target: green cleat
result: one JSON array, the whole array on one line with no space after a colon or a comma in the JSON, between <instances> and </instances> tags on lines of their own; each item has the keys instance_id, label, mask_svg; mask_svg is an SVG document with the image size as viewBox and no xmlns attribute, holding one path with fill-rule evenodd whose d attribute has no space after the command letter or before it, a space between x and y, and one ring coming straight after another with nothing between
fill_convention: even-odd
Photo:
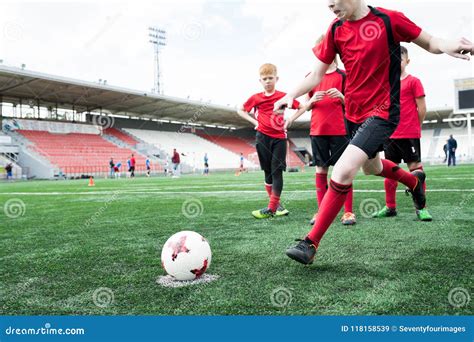
<instances>
[{"instance_id":1,"label":"green cleat","mask_svg":"<svg viewBox=\"0 0 474 342\"><path fill-rule=\"evenodd\" d=\"M287 216L289 215L289 211L280 205L279 205L275 214L275 216L279 217L280 216Z\"/></svg>"},{"instance_id":2,"label":"green cleat","mask_svg":"<svg viewBox=\"0 0 474 342\"><path fill-rule=\"evenodd\" d=\"M252 214L256 219L265 219L270 218L274 216L274 213L268 208L264 208L262 209L253 211Z\"/></svg>"},{"instance_id":3,"label":"green cleat","mask_svg":"<svg viewBox=\"0 0 474 342\"><path fill-rule=\"evenodd\" d=\"M433 219L431 215L426 208L422 208L424 209L418 210L416 211L417 217L422 221L432 221L432 219Z\"/></svg>"},{"instance_id":4,"label":"green cleat","mask_svg":"<svg viewBox=\"0 0 474 342\"><path fill-rule=\"evenodd\" d=\"M392 208L387 208L389 207L385 206L379 211L374 213L372 216L374 218L392 217L397 215L397 213L396 209Z\"/></svg>"}]
</instances>

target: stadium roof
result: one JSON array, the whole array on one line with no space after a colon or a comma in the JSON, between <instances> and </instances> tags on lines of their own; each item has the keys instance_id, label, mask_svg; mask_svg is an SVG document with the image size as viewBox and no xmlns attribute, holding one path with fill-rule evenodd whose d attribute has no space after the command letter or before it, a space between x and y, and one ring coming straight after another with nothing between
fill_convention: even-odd
<instances>
[{"instance_id":1,"label":"stadium roof","mask_svg":"<svg viewBox=\"0 0 474 342\"><path fill-rule=\"evenodd\" d=\"M39 105L43 107L56 106L67 109L72 109L80 113L89 112L99 112L116 115L125 115L134 117L174 121L221 126L248 127L247 123L236 114L235 108L151 93L114 86L41 73L0 65L0 90L1 102L8 102L14 104L20 103L35 106ZM452 109L445 108L428 112L426 120L437 120L445 118L451 113ZM293 128L305 128L309 127L308 121L298 121L294 123Z\"/></svg>"}]
</instances>

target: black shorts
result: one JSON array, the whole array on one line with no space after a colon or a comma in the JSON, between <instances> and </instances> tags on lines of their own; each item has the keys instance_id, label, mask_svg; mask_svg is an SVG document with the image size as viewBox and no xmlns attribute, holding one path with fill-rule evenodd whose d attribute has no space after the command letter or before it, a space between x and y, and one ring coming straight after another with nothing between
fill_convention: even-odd
<instances>
[{"instance_id":1,"label":"black shorts","mask_svg":"<svg viewBox=\"0 0 474 342\"><path fill-rule=\"evenodd\" d=\"M257 132L256 137L256 148L261 168L263 171L270 172L278 170L286 170L287 139L283 139L273 138L264 134L260 132Z\"/></svg>"},{"instance_id":2,"label":"black shorts","mask_svg":"<svg viewBox=\"0 0 474 342\"><path fill-rule=\"evenodd\" d=\"M311 142L314 164L319 167L327 167L335 165L349 143L350 139L346 136L311 136Z\"/></svg>"},{"instance_id":3,"label":"black shorts","mask_svg":"<svg viewBox=\"0 0 474 342\"><path fill-rule=\"evenodd\" d=\"M392 161L396 163L401 163L402 159L405 163L416 162L421 162L421 156L420 139L389 139L384 145L385 158Z\"/></svg>"},{"instance_id":4,"label":"black shorts","mask_svg":"<svg viewBox=\"0 0 474 342\"><path fill-rule=\"evenodd\" d=\"M384 143L388 140L395 130L397 126L397 124L387 120L374 116L369 118L362 123L359 124L346 120L347 130L351 139L349 143L360 148L368 155L369 159L376 157L377 153L384 150Z\"/></svg>"}]
</instances>

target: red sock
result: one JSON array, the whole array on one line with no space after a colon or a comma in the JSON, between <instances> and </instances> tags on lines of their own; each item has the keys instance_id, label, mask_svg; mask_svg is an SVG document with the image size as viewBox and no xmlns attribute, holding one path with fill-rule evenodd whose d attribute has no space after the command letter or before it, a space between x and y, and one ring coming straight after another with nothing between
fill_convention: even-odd
<instances>
[{"instance_id":1,"label":"red sock","mask_svg":"<svg viewBox=\"0 0 474 342\"><path fill-rule=\"evenodd\" d=\"M270 199L268 207L272 212L276 212L277 209L280 201L280 197L276 197L278 196L272 194L270 197Z\"/></svg>"},{"instance_id":2,"label":"red sock","mask_svg":"<svg viewBox=\"0 0 474 342\"><path fill-rule=\"evenodd\" d=\"M344 203L345 212L349 212L353 213L353 190L352 186L347 194L347 195L346 199Z\"/></svg>"},{"instance_id":3,"label":"red sock","mask_svg":"<svg viewBox=\"0 0 474 342\"><path fill-rule=\"evenodd\" d=\"M330 184L327 193L324 197L318 212L318 216L316 222L307 237L317 246L327 230L336 217L344 203L348 193L352 187L352 184L347 185L339 184L330 179Z\"/></svg>"},{"instance_id":4,"label":"red sock","mask_svg":"<svg viewBox=\"0 0 474 342\"><path fill-rule=\"evenodd\" d=\"M415 188L418 182L418 178L406 171L400 168L398 165L391 161L386 159L381 160L383 167L382 172L377 176L380 176L394 180L400 182L408 187L408 188L413 189Z\"/></svg>"},{"instance_id":5,"label":"red sock","mask_svg":"<svg viewBox=\"0 0 474 342\"><path fill-rule=\"evenodd\" d=\"M271 196L272 192L272 184L266 184L265 182L265 188L269 197Z\"/></svg>"},{"instance_id":6,"label":"red sock","mask_svg":"<svg viewBox=\"0 0 474 342\"><path fill-rule=\"evenodd\" d=\"M409 171L420 170L424 172L423 166L421 166L412 170ZM426 193L426 180L423 184L423 189Z\"/></svg>"},{"instance_id":7,"label":"red sock","mask_svg":"<svg viewBox=\"0 0 474 342\"><path fill-rule=\"evenodd\" d=\"M316 183L316 191L318 207L319 209L321 206L321 204L328 187L327 180L327 174L323 173L316 173L315 181Z\"/></svg>"},{"instance_id":8,"label":"red sock","mask_svg":"<svg viewBox=\"0 0 474 342\"><path fill-rule=\"evenodd\" d=\"M385 178L384 183L385 190L386 206L391 209L395 209L396 207L396 190L398 185L397 181L391 179Z\"/></svg>"}]
</instances>

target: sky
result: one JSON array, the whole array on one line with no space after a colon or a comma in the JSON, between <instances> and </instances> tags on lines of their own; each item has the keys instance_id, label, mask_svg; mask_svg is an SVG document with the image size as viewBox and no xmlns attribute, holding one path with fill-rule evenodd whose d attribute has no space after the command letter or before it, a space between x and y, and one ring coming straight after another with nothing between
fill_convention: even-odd
<instances>
[{"instance_id":1,"label":"sky","mask_svg":"<svg viewBox=\"0 0 474 342\"><path fill-rule=\"evenodd\" d=\"M107 80L107 84L150 92L154 83L154 52L148 36L148 26L159 26L167 31L167 45L161 52L161 64L164 95L207 101L216 104L233 106L243 103L252 94L262 90L258 80L258 67L268 61L278 66L280 80L276 87L284 92L294 88L309 70L315 58L311 50L317 37L326 31L334 16L328 9L326 0L296 1L283 0L225 1L158 0L150 1L19 1L2 0L0 7L0 57L4 65L13 66L27 65L25 69L88 81ZM426 31L436 36L453 39L463 37L474 40L473 1L452 0L375 0L367 4L401 11ZM454 95L453 79L474 77L474 58L470 62L454 59L445 55L431 55L413 44L407 44L411 61L407 71L420 78L425 88L428 109L452 107Z\"/></svg>"}]
</instances>

